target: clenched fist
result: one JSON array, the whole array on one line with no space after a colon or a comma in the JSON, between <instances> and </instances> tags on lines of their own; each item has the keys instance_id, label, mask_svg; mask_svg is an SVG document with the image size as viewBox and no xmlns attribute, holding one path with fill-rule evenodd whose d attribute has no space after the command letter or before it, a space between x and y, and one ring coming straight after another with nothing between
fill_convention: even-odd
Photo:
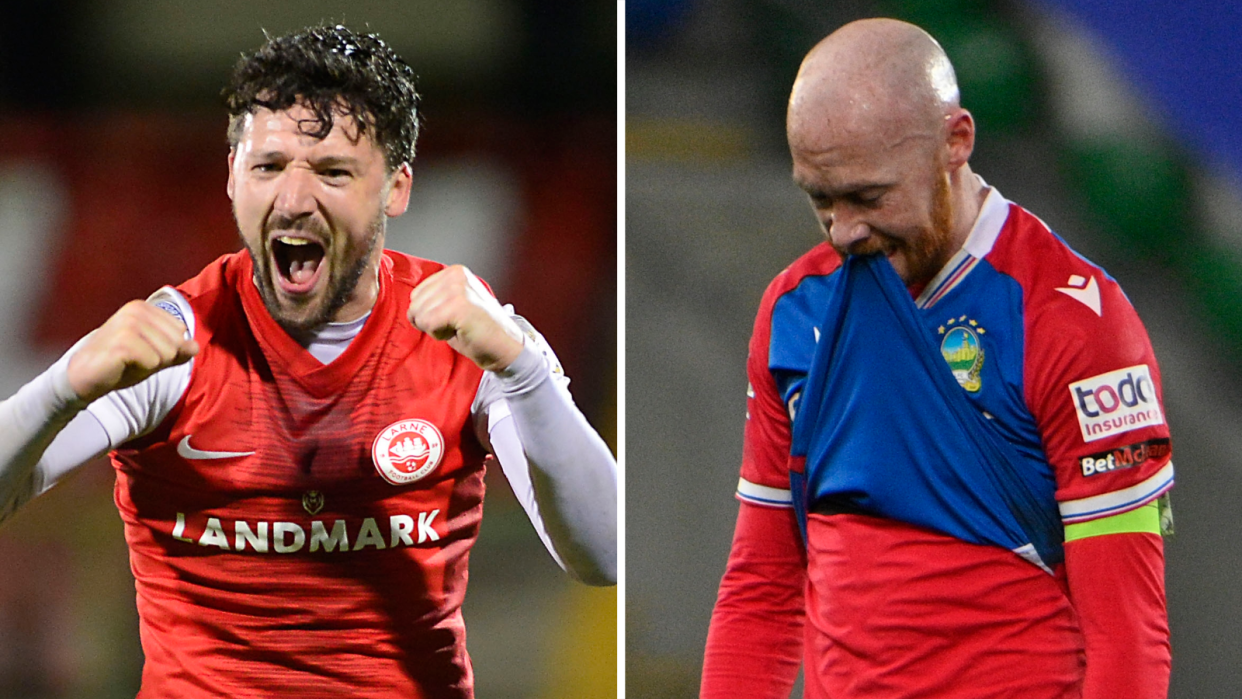
<instances>
[{"instance_id":1,"label":"clenched fist","mask_svg":"<svg viewBox=\"0 0 1242 699\"><path fill-rule=\"evenodd\" d=\"M88 403L112 391L135 385L161 369L187 362L200 350L195 340L186 339L186 326L181 320L149 303L136 300L126 304L93 333L70 359L68 370L69 383L78 396Z\"/></svg>"},{"instance_id":2,"label":"clenched fist","mask_svg":"<svg viewBox=\"0 0 1242 699\"><path fill-rule=\"evenodd\" d=\"M422 281L411 294L407 317L414 326L438 339L447 341L452 348L485 370L498 371L508 367L521 352L524 343L521 331L479 279L463 266L455 265L441 270Z\"/></svg>"}]
</instances>

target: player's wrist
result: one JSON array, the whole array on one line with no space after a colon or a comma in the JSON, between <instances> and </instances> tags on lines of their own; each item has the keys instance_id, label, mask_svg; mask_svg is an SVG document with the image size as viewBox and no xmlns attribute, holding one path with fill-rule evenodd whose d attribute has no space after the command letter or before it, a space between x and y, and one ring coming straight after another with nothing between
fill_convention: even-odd
<instances>
[{"instance_id":1,"label":"player's wrist","mask_svg":"<svg viewBox=\"0 0 1242 699\"><path fill-rule=\"evenodd\" d=\"M523 343L515 357L504 368L493 371L500 380L502 388L507 395L513 395L527 392L549 377L551 373L547 363L542 355L532 343Z\"/></svg>"},{"instance_id":2,"label":"player's wrist","mask_svg":"<svg viewBox=\"0 0 1242 699\"><path fill-rule=\"evenodd\" d=\"M58 374L60 378L56 381L63 389L67 390L72 399L83 400L85 396L89 395L89 383L81 377L82 372L78 370L81 360L74 356L63 371Z\"/></svg>"},{"instance_id":3,"label":"player's wrist","mask_svg":"<svg viewBox=\"0 0 1242 699\"><path fill-rule=\"evenodd\" d=\"M58 373L53 366L53 379L57 386L58 397L63 396L64 400L89 404L109 391L105 389L101 391L101 381L99 377L94 375L97 371L92 365L92 358L79 351L72 354Z\"/></svg>"},{"instance_id":4,"label":"player's wrist","mask_svg":"<svg viewBox=\"0 0 1242 699\"><path fill-rule=\"evenodd\" d=\"M506 341L500 342L500 349L494 353L494 359L481 367L495 373L502 373L507 371L521 355L525 346L520 333L516 339L506 331L503 336Z\"/></svg>"}]
</instances>

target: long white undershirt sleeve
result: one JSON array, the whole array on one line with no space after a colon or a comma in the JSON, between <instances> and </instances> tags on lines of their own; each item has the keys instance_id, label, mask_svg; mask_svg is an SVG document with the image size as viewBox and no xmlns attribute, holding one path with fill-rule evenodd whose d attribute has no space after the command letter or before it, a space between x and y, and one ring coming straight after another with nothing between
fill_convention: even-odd
<instances>
[{"instance_id":1,"label":"long white undershirt sleeve","mask_svg":"<svg viewBox=\"0 0 1242 699\"><path fill-rule=\"evenodd\" d=\"M0 403L0 522L6 520L25 502L44 492L79 465L107 449L107 437L99 423L83 410L85 403L78 398L69 384L67 370L70 354L66 353L60 360L9 398ZM64 448L48 457L48 446L60 438ZM61 438L67 432L74 437L70 441Z\"/></svg>"},{"instance_id":2,"label":"long white undershirt sleeve","mask_svg":"<svg viewBox=\"0 0 1242 699\"><path fill-rule=\"evenodd\" d=\"M568 390L568 382L548 344L521 317L515 317L526 332L526 343L520 356L502 373L485 372L476 400L475 413L486 420L486 437L514 491L549 551L561 567L582 581L592 584L614 584L617 577L617 465L607 445L576 407Z\"/></svg>"}]
</instances>

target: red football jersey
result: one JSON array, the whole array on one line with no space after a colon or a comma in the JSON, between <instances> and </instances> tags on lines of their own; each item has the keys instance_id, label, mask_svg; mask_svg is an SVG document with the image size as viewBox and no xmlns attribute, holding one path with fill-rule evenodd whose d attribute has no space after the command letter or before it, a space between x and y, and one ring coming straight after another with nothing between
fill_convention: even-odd
<instances>
[{"instance_id":1,"label":"red football jersey","mask_svg":"<svg viewBox=\"0 0 1242 699\"><path fill-rule=\"evenodd\" d=\"M468 551L476 538L482 513L484 452L474 433L471 408L482 373L471 361L405 322L405 301L417 283L442 265L386 250L381 260L379 297L364 327L340 358L324 366L283 331L268 314L252 280L252 262L245 251L222 257L179 288L194 309L195 337L200 346L186 393L157 430L112 452L117 475L115 499L124 523L136 585L142 644L146 659L140 696L472 697L472 675L460 609L466 588Z\"/></svg>"}]
</instances>

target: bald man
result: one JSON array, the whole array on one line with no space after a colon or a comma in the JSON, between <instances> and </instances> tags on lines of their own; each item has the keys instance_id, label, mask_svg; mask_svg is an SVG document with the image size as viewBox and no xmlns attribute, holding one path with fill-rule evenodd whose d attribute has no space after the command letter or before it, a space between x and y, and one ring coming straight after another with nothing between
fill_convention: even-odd
<instances>
[{"instance_id":1,"label":"bald man","mask_svg":"<svg viewBox=\"0 0 1242 699\"><path fill-rule=\"evenodd\" d=\"M1164 596L1161 519L1173 481L1170 442L1160 397L1160 375L1145 329L1114 279L1067 247L1044 223L985 183L968 165L976 134L973 118L961 105L953 68L935 39L913 25L891 20L866 20L847 25L820 42L804 60L790 96L787 125L794 180L807 194L828 238L777 276L763 297L750 347L748 408L736 533L708 635L702 697L787 697L801 664L808 697L890 697L1165 698L1171 659Z\"/></svg>"}]
</instances>

